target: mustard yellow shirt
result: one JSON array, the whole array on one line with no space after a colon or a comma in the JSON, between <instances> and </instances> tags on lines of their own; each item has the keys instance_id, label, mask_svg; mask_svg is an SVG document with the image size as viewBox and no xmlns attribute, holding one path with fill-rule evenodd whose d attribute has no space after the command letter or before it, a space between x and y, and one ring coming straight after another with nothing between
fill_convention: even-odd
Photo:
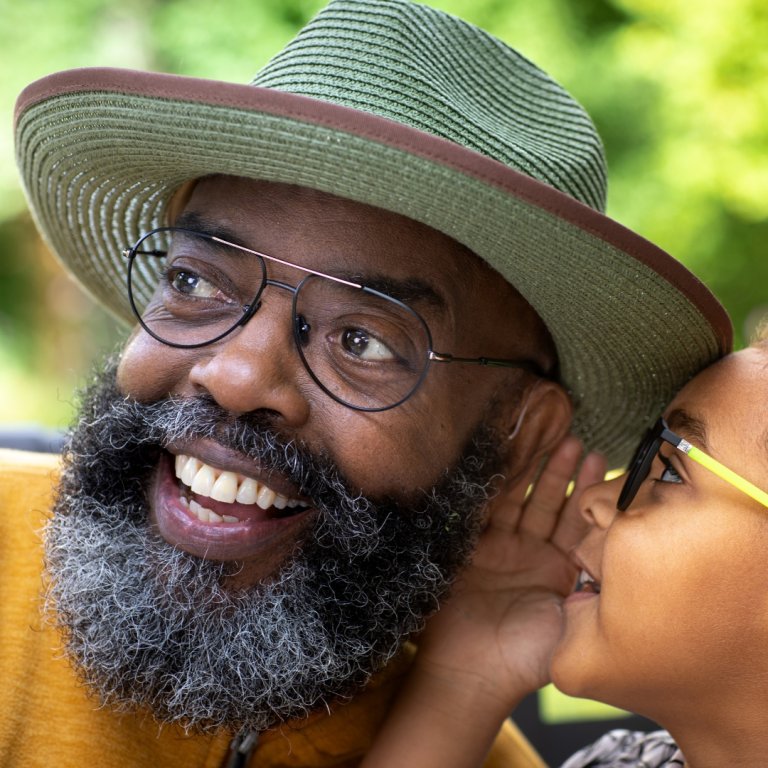
<instances>
[{"instance_id":1,"label":"mustard yellow shirt","mask_svg":"<svg viewBox=\"0 0 768 768\"><path fill-rule=\"evenodd\" d=\"M61 654L59 636L41 619L41 531L49 512L59 466L55 456L0 449L0 629L0 766L102 768L221 768L229 749L230 736L187 735L178 727L158 725L149 714L121 714L104 707L79 683L75 671ZM353 768L365 753L408 666L409 654L405 653L350 702L261 734L250 765L254 768ZM511 721L501 729L484 768L545 768L543 763Z\"/></svg>"}]
</instances>

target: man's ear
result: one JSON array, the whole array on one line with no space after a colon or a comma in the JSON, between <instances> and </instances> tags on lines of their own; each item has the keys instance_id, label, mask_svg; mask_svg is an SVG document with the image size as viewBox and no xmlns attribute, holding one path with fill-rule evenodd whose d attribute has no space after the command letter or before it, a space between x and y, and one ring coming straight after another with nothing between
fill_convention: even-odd
<instances>
[{"instance_id":1,"label":"man's ear","mask_svg":"<svg viewBox=\"0 0 768 768\"><path fill-rule=\"evenodd\" d=\"M545 455L551 452L568 433L570 429L573 415L573 408L570 398L560 384L551 381L539 380L529 390L510 417L511 426L508 433L509 451L508 466L514 476L519 476Z\"/></svg>"}]
</instances>

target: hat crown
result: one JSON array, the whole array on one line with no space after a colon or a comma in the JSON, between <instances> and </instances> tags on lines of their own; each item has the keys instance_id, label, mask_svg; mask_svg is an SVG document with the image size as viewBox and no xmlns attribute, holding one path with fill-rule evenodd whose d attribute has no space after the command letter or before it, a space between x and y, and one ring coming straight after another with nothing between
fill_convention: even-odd
<instances>
[{"instance_id":1,"label":"hat crown","mask_svg":"<svg viewBox=\"0 0 768 768\"><path fill-rule=\"evenodd\" d=\"M603 144L588 114L564 89L524 56L483 30L439 10L405 0L334 0L255 76L251 84L294 93L375 114L465 146L547 184L596 209L604 211L606 194L606 170Z\"/></svg>"}]
</instances>

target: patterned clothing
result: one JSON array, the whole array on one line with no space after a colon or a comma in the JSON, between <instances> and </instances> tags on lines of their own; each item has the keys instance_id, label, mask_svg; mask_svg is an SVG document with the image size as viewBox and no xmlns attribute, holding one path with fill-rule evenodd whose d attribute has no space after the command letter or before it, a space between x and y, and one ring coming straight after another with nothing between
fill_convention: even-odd
<instances>
[{"instance_id":1,"label":"patterned clothing","mask_svg":"<svg viewBox=\"0 0 768 768\"><path fill-rule=\"evenodd\" d=\"M668 733L661 730L649 733L618 729L610 732L588 747L575 754L560 767L563 768L684 768L684 757Z\"/></svg>"}]
</instances>

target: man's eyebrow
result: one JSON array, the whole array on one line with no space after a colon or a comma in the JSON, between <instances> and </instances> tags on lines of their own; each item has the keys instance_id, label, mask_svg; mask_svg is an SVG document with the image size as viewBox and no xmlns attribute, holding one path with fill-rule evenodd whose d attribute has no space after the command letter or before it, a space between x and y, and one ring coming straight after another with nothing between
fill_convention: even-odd
<instances>
[{"instance_id":1,"label":"man's eyebrow","mask_svg":"<svg viewBox=\"0 0 768 768\"><path fill-rule=\"evenodd\" d=\"M211 221L197 213L188 211L181 214L177 219L173 226L177 228L190 230L211 237L215 237L237 245L245 245L239 241L237 235L233 232L225 227Z\"/></svg>"},{"instance_id":2,"label":"man's eyebrow","mask_svg":"<svg viewBox=\"0 0 768 768\"><path fill-rule=\"evenodd\" d=\"M444 312L447 305L445 298L428 282L420 278L413 277L402 279L397 279L379 272L375 273L368 273L352 270L336 270L327 272L332 276L360 284L408 304L415 303L426 304ZM186 229L233 243L258 252L258 250L242 242L235 233L195 212L188 211L181 214L173 226ZM285 257L286 261L290 262L291 258Z\"/></svg>"},{"instance_id":3,"label":"man's eyebrow","mask_svg":"<svg viewBox=\"0 0 768 768\"><path fill-rule=\"evenodd\" d=\"M385 294L406 304L417 303L427 304L439 310L444 311L447 305L446 300L435 288L426 281L415 277L402 279L398 279L379 273L371 274L349 271L340 271L333 274Z\"/></svg>"},{"instance_id":4,"label":"man's eyebrow","mask_svg":"<svg viewBox=\"0 0 768 768\"><path fill-rule=\"evenodd\" d=\"M667 422L671 430L680 433L698 447L709 450L708 446L706 425L704 420L681 408L672 411L667 418Z\"/></svg>"}]
</instances>

